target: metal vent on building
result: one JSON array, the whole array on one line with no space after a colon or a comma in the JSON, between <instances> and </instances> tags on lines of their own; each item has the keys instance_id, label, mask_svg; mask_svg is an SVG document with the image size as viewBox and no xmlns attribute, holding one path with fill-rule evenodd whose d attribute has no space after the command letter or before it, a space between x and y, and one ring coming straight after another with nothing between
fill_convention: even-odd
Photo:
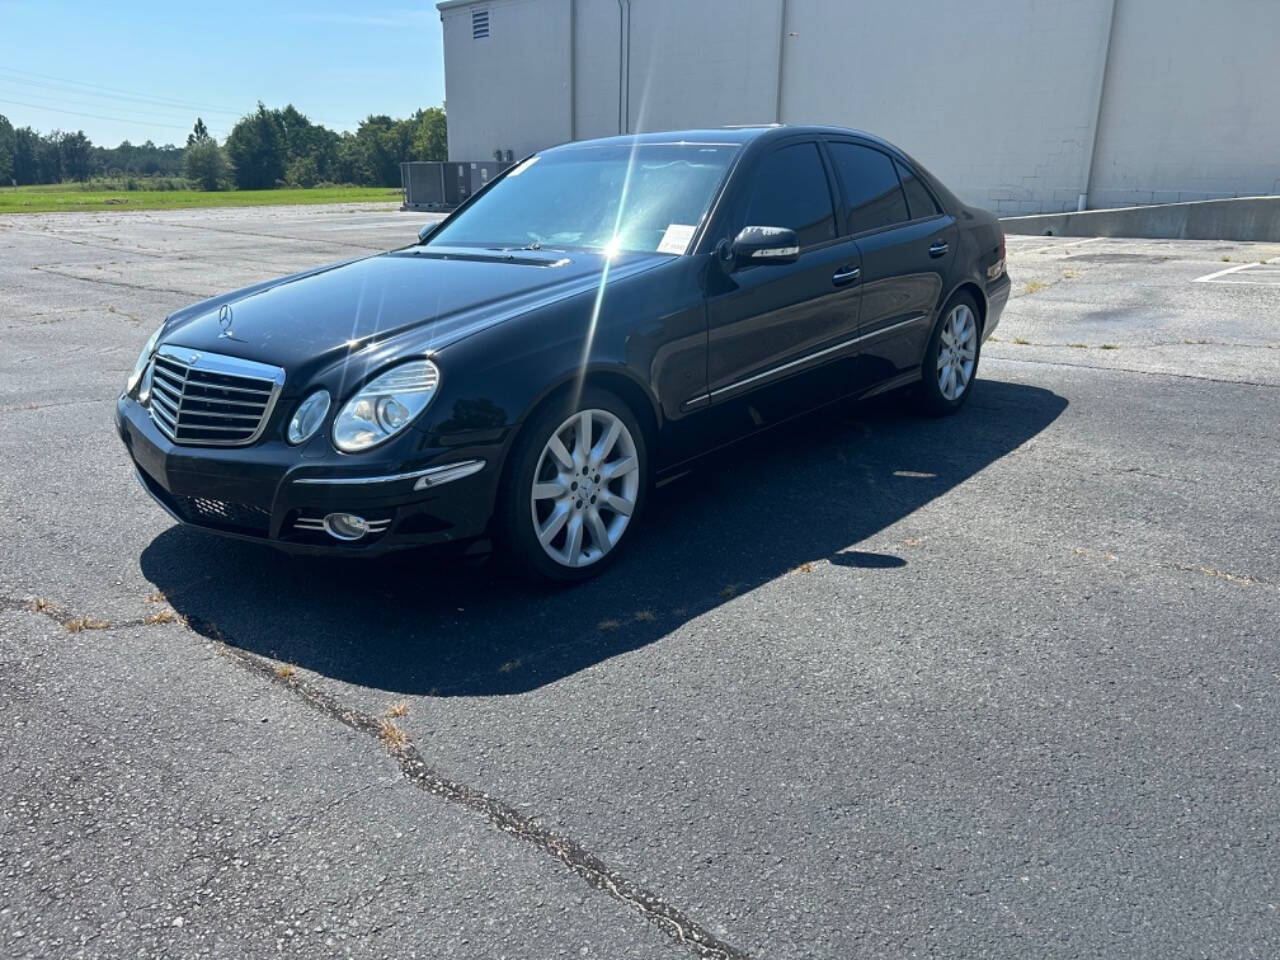
<instances>
[{"instance_id":1,"label":"metal vent on building","mask_svg":"<svg viewBox=\"0 0 1280 960\"><path fill-rule=\"evenodd\" d=\"M473 39L489 38L490 34L489 11L486 9L472 10L472 31Z\"/></svg>"}]
</instances>

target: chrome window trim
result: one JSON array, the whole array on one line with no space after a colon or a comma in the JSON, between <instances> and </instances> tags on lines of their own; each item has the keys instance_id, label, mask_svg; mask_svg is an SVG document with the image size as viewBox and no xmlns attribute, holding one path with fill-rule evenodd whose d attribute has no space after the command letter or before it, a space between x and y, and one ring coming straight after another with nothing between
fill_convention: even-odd
<instances>
[{"instance_id":1,"label":"chrome window trim","mask_svg":"<svg viewBox=\"0 0 1280 960\"><path fill-rule=\"evenodd\" d=\"M486 466L486 461L482 459L474 459L397 474L362 477L341 477L297 478L292 481L297 484L340 486L380 484L411 480L415 480L414 489L418 491L476 474Z\"/></svg>"},{"instance_id":2,"label":"chrome window trim","mask_svg":"<svg viewBox=\"0 0 1280 960\"><path fill-rule=\"evenodd\" d=\"M238 447L251 445L260 439L270 421L285 382L285 371L277 366L170 344L163 344L157 347L151 362L153 370L157 356L191 370L202 372L255 379L271 382L270 388L262 391L227 386L220 389L246 394L266 393L267 397L257 429L246 439L223 441L206 439L196 440L178 440L180 406L176 413L171 414L166 410L173 425L161 422L153 415L152 420L168 439L179 446L211 446ZM231 432L234 428L207 426L198 429L215 432ZM174 392L171 385L168 392Z\"/></svg>"},{"instance_id":3,"label":"chrome window trim","mask_svg":"<svg viewBox=\"0 0 1280 960\"><path fill-rule=\"evenodd\" d=\"M919 322L928 318L927 313L915 316L818 350L696 396L683 405L686 410L693 409L727 393L737 392L743 388L762 380L833 353L843 350L862 342Z\"/></svg>"}]
</instances>

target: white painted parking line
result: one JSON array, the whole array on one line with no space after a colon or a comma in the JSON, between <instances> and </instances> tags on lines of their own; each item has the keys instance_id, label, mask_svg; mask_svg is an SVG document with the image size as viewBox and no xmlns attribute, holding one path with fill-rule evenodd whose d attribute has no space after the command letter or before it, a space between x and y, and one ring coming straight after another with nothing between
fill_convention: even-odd
<instances>
[{"instance_id":1,"label":"white painted parking line","mask_svg":"<svg viewBox=\"0 0 1280 960\"><path fill-rule=\"evenodd\" d=\"M1248 269L1254 264L1241 264L1226 268L1210 274L1195 278L1192 282L1210 282L1224 276Z\"/></svg>"},{"instance_id":2,"label":"white painted parking line","mask_svg":"<svg viewBox=\"0 0 1280 960\"><path fill-rule=\"evenodd\" d=\"M1280 286L1280 270L1274 266L1280 258L1272 258L1264 262L1240 264L1206 275L1196 278L1191 282L1204 283ZM1249 274L1248 280L1240 275Z\"/></svg>"}]
</instances>

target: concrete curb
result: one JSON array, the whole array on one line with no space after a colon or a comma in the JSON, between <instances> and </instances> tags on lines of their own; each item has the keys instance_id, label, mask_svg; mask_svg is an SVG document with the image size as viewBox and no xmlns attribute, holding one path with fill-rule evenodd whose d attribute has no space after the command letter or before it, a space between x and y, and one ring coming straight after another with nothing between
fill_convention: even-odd
<instances>
[{"instance_id":1,"label":"concrete curb","mask_svg":"<svg viewBox=\"0 0 1280 960\"><path fill-rule=\"evenodd\" d=\"M1262 241L1280 242L1280 196L1264 196L1154 205L1056 214L1047 214L1002 218L1001 223L1007 234L1082 237L1104 236L1133 238Z\"/></svg>"}]
</instances>

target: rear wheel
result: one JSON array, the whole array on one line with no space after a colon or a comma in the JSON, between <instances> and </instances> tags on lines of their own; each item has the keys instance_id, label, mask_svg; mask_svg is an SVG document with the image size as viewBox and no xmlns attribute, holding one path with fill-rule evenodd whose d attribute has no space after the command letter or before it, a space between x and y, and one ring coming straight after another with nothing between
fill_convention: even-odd
<instances>
[{"instance_id":1,"label":"rear wheel","mask_svg":"<svg viewBox=\"0 0 1280 960\"><path fill-rule=\"evenodd\" d=\"M536 413L517 441L502 492L500 531L504 545L521 571L540 579L566 584L593 577L615 558L634 525L641 506L647 480L647 453L643 432L627 404L607 391L589 387L572 411L564 402L552 402Z\"/></svg>"},{"instance_id":2,"label":"rear wheel","mask_svg":"<svg viewBox=\"0 0 1280 960\"><path fill-rule=\"evenodd\" d=\"M969 294L960 293L947 303L933 332L924 357L919 395L924 410L934 415L946 415L954 412L962 406L971 391L976 375L980 352L980 342L977 305Z\"/></svg>"}]
</instances>

